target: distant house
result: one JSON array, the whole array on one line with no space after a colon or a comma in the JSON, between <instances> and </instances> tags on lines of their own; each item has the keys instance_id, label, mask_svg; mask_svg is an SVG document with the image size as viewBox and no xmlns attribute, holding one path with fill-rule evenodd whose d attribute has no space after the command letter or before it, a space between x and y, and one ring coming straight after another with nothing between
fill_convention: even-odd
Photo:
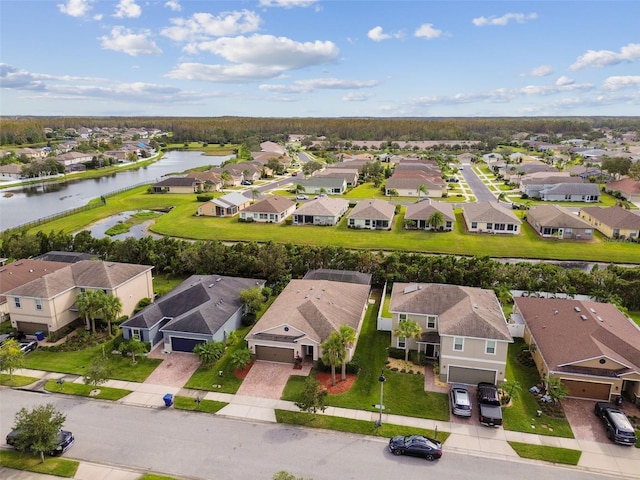
<instances>
[{"instance_id":1,"label":"distant house","mask_svg":"<svg viewBox=\"0 0 640 480\"><path fill-rule=\"evenodd\" d=\"M72 152L64 153L55 157L56 160L64 166L66 171L70 171L73 170L73 166L76 165L91 162L96 153L85 153L73 151Z\"/></svg>"},{"instance_id":2,"label":"distant house","mask_svg":"<svg viewBox=\"0 0 640 480\"><path fill-rule=\"evenodd\" d=\"M520 226L522 222L518 217L509 210L495 203L486 202L463 204L463 215L468 232L473 233L488 233L509 234L514 235L519 233Z\"/></svg>"},{"instance_id":3,"label":"distant house","mask_svg":"<svg viewBox=\"0 0 640 480\"><path fill-rule=\"evenodd\" d=\"M304 192L308 194L317 194L321 193L334 194L343 194L347 188L347 179L343 176L336 177L316 175L306 179L296 181L295 183L300 185L304 188Z\"/></svg>"},{"instance_id":4,"label":"distant house","mask_svg":"<svg viewBox=\"0 0 640 480\"><path fill-rule=\"evenodd\" d=\"M529 173L521 177L519 183L519 188L523 193L532 198L540 198L540 192L553 186L559 184L567 184L572 183L579 184L583 184L584 182L580 177L573 177L567 172L556 172L538 171L540 172Z\"/></svg>"},{"instance_id":5,"label":"distant house","mask_svg":"<svg viewBox=\"0 0 640 480\"><path fill-rule=\"evenodd\" d=\"M393 285L389 307L392 317L391 328L392 332L403 321L416 321L421 328L422 333L419 339L409 339L392 335L391 346L395 348L417 350L428 358L439 360L440 380L451 383L476 384L481 381L497 383L504 379L508 347L513 340L508 328L500 303L492 290L461 286L431 283L423 284L395 282Z\"/></svg>"},{"instance_id":6,"label":"distant house","mask_svg":"<svg viewBox=\"0 0 640 480\"><path fill-rule=\"evenodd\" d=\"M246 208L239 213L242 220L266 223L279 223L283 221L295 211L296 203L284 197L275 195L269 196Z\"/></svg>"},{"instance_id":7,"label":"distant house","mask_svg":"<svg viewBox=\"0 0 640 480\"><path fill-rule=\"evenodd\" d=\"M189 177L169 177L157 183L152 185L152 191L155 193L166 193L177 194L194 193L199 190L198 185L200 182L196 179Z\"/></svg>"},{"instance_id":8,"label":"distant house","mask_svg":"<svg viewBox=\"0 0 640 480\"><path fill-rule=\"evenodd\" d=\"M638 239L640 230L640 215L634 213L619 206L611 207L586 207L581 209L578 216L595 227L600 232L608 238L623 239Z\"/></svg>"},{"instance_id":9,"label":"distant house","mask_svg":"<svg viewBox=\"0 0 640 480\"><path fill-rule=\"evenodd\" d=\"M264 286L264 280L213 275L193 275L156 302L146 307L121 324L124 340L131 339L150 343L152 349L162 343L164 351L192 352L197 345L209 341L225 341L229 334L240 327L244 311L243 304L240 300L240 293L244 290Z\"/></svg>"},{"instance_id":10,"label":"distant house","mask_svg":"<svg viewBox=\"0 0 640 480\"><path fill-rule=\"evenodd\" d=\"M625 178L620 180L607 183L606 186L606 190L612 192L619 192L622 197L631 202L640 202L640 182L629 178Z\"/></svg>"},{"instance_id":11,"label":"distant house","mask_svg":"<svg viewBox=\"0 0 640 480\"><path fill-rule=\"evenodd\" d=\"M539 196L542 201L561 201L584 202L591 203L600 201L600 191L598 185L593 183L561 183L544 188L539 191Z\"/></svg>"},{"instance_id":12,"label":"distant house","mask_svg":"<svg viewBox=\"0 0 640 480\"><path fill-rule=\"evenodd\" d=\"M316 175L316 178L326 177L343 179L346 181L347 187L354 187L358 184L359 174L358 169L351 169L329 168L322 172Z\"/></svg>"},{"instance_id":13,"label":"distant house","mask_svg":"<svg viewBox=\"0 0 640 480\"><path fill-rule=\"evenodd\" d=\"M9 164L0 166L0 178L7 179L20 179L22 175L21 173L22 171L23 165L13 163Z\"/></svg>"},{"instance_id":14,"label":"distant house","mask_svg":"<svg viewBox=\"0 0 640 480\"><path fill-rule=\"evenodd\" d=\"M251 203L251 199L238 192L231 192L220 197L212 199L200 205L197 210L197 216L205 216L226 217L233 216L248 207Z\"/></svg>"},{"instance_id":15,"label":"distant house","mask_svg":"<svg viewBox=\"0 0 640 480\"><path fill-rule=\"evenodd\" d=\"M593 239L593 227L588 223L570 211L556 205L539 205L531 207L527 214L526 220L538 235L545 238L588 240Z\"/></svg>"},{"instance_id":16,"label":"distant house","mask_svg":"<svg viewBox=\"0 0 640 480\"><path fill-rule=\"evenodd\" d=\"M427 192L426 196L433 197L442 197L447 190L447 184L440 177L434 176L425 176L415 172L404 171L396 173L388 179L385 185L385 195L390 196L394 191L400 196L411 196L415 197L424 196L426 195L418 190L423 186L426 188Z\"/></svg>"},{"instance_id":17,"label":"distant house","mask_svg":"<svg viewBox=\"0 0 640 480\"><path fill-rule=\"evenodd\" d=\"M340 198L325 197L321 197L303 204L293 213L293 225L336 225L348 209L349 204L348 201Z\"/></svg>"},{"instance_id":18,"label":"distant house","mask_svg":"<svg viewBox=\"0 0 640 480\"><path fill-rule=\"evenodd\" d=\"M369 229L373 230L378 229L390 230L392 225L394 214L395 216L395 206L388 202L376 199L374 200L362 200L356 205L348 216L348 225L350 228L363 229Z\"/></svg>"},{"instance_id":19,"label":"distant house","mask_svg":"<svg viewBox=\"0 0 640 480\"><path fill-rule=\"evenodd\" d=\"M455 222L455 215L451 203L432 201L434 200L427 200L411 204L406 207L405 220L405 228L414 228L428 230L433 229L429 224L432 215L438 212L441 214L444 222L438 229L449 231L453 229ZM410 224L406 221L415 222Z\"/></svg>"}]
</instances>

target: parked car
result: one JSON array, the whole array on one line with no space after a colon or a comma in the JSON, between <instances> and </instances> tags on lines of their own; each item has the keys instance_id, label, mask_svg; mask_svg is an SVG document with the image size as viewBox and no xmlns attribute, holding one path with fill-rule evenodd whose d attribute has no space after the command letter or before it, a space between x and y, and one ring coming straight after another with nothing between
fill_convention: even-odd
<instances>
[{"instance_id":1,"label":"parked car","mask_svg":"<svg viewBox=\"0 0 640 480\"><path fill-rule=\"evenodd\" d=\"M451 412L455 415L459 416L468 417L472 416L472 407L470 395L468 389L462 386L453 386L450 391Z\"/></svg>"},{"instance_id":2,"label":"parked car","mask_svg":"<svg viewBox=\"0 0 640 480\"><path fill-rule=\"evenodd\" d=\"M17 331L12 331L11 333L5 334L0 335L0 346L3 344L8 340L13 339L19 341L17 342L23 341L26 337L26 336L23 332Z\"/></svg>"},{"instance_id":3,"label":"parked car","mask_svg":"<svg viewBox=\"0 0 640 480\"><path fill-rule=\"evenodd\" d=\"M297 195L296 198L298 200L308 200L309 197L306 195L300 194L302 195Z\"/></svg>"},{"instance_id":4,"label":"parked car","mask_svg":"<svg viewBox=\"0 0 640 480\"><path fill-rule=\"evenodd\" d=\"M21 341L20 344L20 348L23 353L26 354L34 350L38 347L38 342L34 340L29 340L31 341Z\"/></svg>"},{"instance_id":5,"label":"parked car","mask_svg":"<svg viewBox=\"0 0 640 480\"><path fill-rule=\"evenodd\" d=\"M408 436L395 436L389 440L389 451L395 455L406 455L418 457L431 461L441 458L442 454L442 444L431 438L417 435L410 435Z\"/></svg>"},{"instance_id":6,"label":"parked car","mask_svg":"<svg viewBox=\"0 0 640 480\"><path fill-rule=\"evenodd\" d=\"M253 181L249 180L243 180L241 183L241 185L246 185L244 186L252 185L253 183Z\"/></svg>"},{"instance_id":7,"label":"parked car","mask_svg":"<svg viewBox=\"0 0 640 480\"><path fill-rule=\"evenodd\" d=\"M616 443L621 445L634 446L637 440L634 428L625 413L615 406L606 402L596 402L594 409L595 415L601 419L606 430L607 437Z\"/></svg>"},{"instance_id":8,"label":"parked car","mask_svg":"<svg viewBox=\"0 0 640 480\"><path fill-rule=\"evenodd\" d=\"M298 174L299 173L295 171L290 174L293 176L297 176Z\"/></svg>"},{"instance_id":9,"label":"parked car","mask_svg":"<svg viewBox=\"0 0 640 480\"><path fill-rule=\"evenodd\" d=\"M58 432L57 443L57 448L47 453L52 456L57 456L61 455L71 447L74 443L75 439L71 431L61 430ZM13 430L6 436L6 443L11 446L15 447L15 443L17 438L19 434L19 430Z\"/></svg>"},{"instance_id":10,"label":"parked car","mask_svg":"<svg viewBox=\"0 0 640 480\"><path fill-rule=\"evenodd\" d=\"M451 183L459 183L459 179L455 178L456 177L451 177L446 180L446 182Z\"/></svg>"},{"instance_id":11,"label":"parked car","mask_svg":"<svg viewBox=\"0 0 640 480\"><path fill-rule=\"evenodd\" d=\"M480 423L486 426L492 426L497 427L503 424L502 412L498 392L496 385L486 382L479 382L477 389L477 397Z\"/></svg>"}]
</instances>

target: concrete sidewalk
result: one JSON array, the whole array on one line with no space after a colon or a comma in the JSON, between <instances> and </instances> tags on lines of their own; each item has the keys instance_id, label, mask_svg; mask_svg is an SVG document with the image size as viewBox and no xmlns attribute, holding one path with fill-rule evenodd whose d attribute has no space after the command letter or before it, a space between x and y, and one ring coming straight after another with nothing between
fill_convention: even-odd
<instances>
[{"instance_id":1,"label":"concrete sidewalk","mask_svg":"<svg viewBox=\"0 0 640 480\"><path fill-rule=\"evenodd\" d=\"M619 446L612 443L603 443L510 431L499 428L491 428L455 422L445 422L382 413L382 423L430 429L436 429L440 432L451 432L445 446L447 450L470 454L527 462L538 462L520 458L510 445L510 441L578 450L582 452L578 467L590 472L613 475L622 478L640 478L640 449ZM109 380L103 386L132 390L130 394L118 401L122 404L155 408L166 408L162 397L167 393L195 398L195 397L228 403L216 415L255 421L276 423L275 410L300 411L293 402L252 396L199 391L151 384ZM142 474L103 466L88 466L83 465L74 479L90 480L103 478L130 480L138 478ZM378 421L379 413L328 406L323 414L373 422ZM82 378L63 374L24 369L15 374L38 378L42 380L64 378L82 384ZM107 476L97 468L111 470ZM37 478L33 477L6 477L0 474L0 478ZM91 476L84 475L87 468L91 471ZM41 380L30 386L42 385Z\"/></svg>"}]
</instances>

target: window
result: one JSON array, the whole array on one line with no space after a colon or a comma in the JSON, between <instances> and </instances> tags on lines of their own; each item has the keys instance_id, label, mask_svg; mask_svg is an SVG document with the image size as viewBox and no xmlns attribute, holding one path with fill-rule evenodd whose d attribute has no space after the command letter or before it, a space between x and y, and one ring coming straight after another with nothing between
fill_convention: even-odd
<instances>
[{"instance_id":1,"label":"window","mask_svg":"<svg viewBox=\"0 0 640 480\"><path fill-rule=\"evenodd\" d=\"M499 223L495 224L495 230L500 231L504 231L506 228L506 224L502 223Z\"/></svg>"},{"instance_id":2,"label":"window","mask_svg":"<svg viewBox=\"0 0 640 480\"><path fill-rule=\"evenodd\" d=\"M404 337L398 337L397 342L397 348L404 349L406 348L406 338Z\"/></svg>"},{"instance_id":3,"label":"window","mask_svg":"<svg viewBox=\"0 0 640 480\"><path fill-rule=\"evenodd\" d=\"M365 219L365 226L370 226L371 224L371 220L369 219Z\"/></svg>"},{"instance_id":4,"label":"window","mask_svg":"<svg viewBox=\"0 0 640 480\"><path fill-rule=\"evenodd\" d=\"M82 287L80 289L80 293L82 294L86 292L86 288Z\"/></svg>"},{"instance_id":5,"label":"window","mask_svg":"<svg viewBox=\"0 0 640 480\"><path fill-rule=\"evenodd\" d=\"M477 222L471 222L471 229L477 229Z\"/></svg>"},{"instance_id":6,"label":"window","mask_svg":"<svg viewBox=\"0 0 640 480\"><path fill-rule=\"evenodd\" d=\"M496 351L496 341L494 340L487 340L485 346L485 352L486 354L495 355Z\"/></svg>"},{"instance_id":7,"label":"window","mask_svg":"<svg viewBox=\"0 0 640 480\"><path fill-rule=\"evenodd\" d=\"M402 313L400 314L399 315L399 321L401 322L406 321L408 317L406 313Z\"/></svg>"},{"instance_id":8,"label":"window","mask_svg":"<svg viewBox=\"0 0 640 480\"><path fill-rule=\"evenodd\" d=\"M20 297L14 297L14 304L16 308L21 308L21 301Z\"/></svg>"},{"instance_id":9,"label":"window","mask_svg":"<svg viewBox=\"0 0 640 480\"><path fill-rule=\"evenodd\" d=\"M349 219L349 226L354 226L355 224L355 223L354 219Z\"/></svg>"},{"instance_id":10,"label":"window","mask_svg":"<svg viewBox=\"0 0 640 480\"><path fill-rule=\"evenodd\" d=\"M36 310L42 310L42 304L41 299L35 299L35 306Z\"/></svg>"},{"instance_id":11,"label":"window","mask_svg":"<svg viewBox=\"0 0 640 480\"><path fill-rule=\"evenodd\" d=\"M141 340L141 336L140 329L136 328L132 328L131 333L131 338L136 341L140 341Z\"/></svg>"},{"instance_id":12,"label":"window","mask_svg":"<svg viewBox=\"0 0 640 480\"><path fill-rule=\"evenodd\" d=\"M435 316L430 315L428 316L427 317L427 324L426 324L428 329L435 329L436 327L436 321L437 317Z\"/></svg>"},{"instance_id":13,"label":"window","mask_svg":"<svg viewBox=\"0 0 640 480\"><path fill-rule=\"evenodd\" d=\"M463 351L464 347L464 339L461 337L454 337L453 348L454 351Z\"/></svg>"},{"instance_id":14,"label":"window","mask_svg":"<svg viewBox=\"0 0 640 480\"><path fill-rule=\"evenodd\" d=\"M517 231L517 225L513 224L508 224L507 226L507 230L510 231Z\"/></svg>"},{"instance_id":15,"label":"window","mask_svg":"<svg viewBox=\"0 0 640 480\"><path fill-rule=\"evenodd\" d=\"M493 228L493 224L491 223L487 223L486 228L488 229L486 230L491 230Z\"/></svg>"}]
</instances>

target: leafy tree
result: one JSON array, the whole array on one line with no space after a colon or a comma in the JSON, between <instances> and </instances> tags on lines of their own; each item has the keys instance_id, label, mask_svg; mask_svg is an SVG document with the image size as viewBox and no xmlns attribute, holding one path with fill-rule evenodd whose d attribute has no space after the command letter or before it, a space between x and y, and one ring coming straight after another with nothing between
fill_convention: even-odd
<instances>
[{"instance_id":1,"label":"leafy tree","mask_svg":"<svg viewBox=\"0 0 640 480\"><path fill-rule=\"evenodd\" d=\"M511 381L507 381L503 382L500 386L500 390L502 391L502 398L501 400L503 404L507 404L512 399L516 399L521 390L521 384L516 380Z\"/></svg>"},{"instance_id":2,"label":"leafy tree","mask_svg":"<svg viewBox=\"0 0 640 480\"><path fill-rule=\"evenodd\" d=\"M223 356L225 350L225 346L223 342L213 340L198 344L194 349L194 353L199 357L203 366L208 367L212 366L216 362Z\"/></svg>"},{"instance_id":3,"label":"leafy tree","mask_svg":"<svg viewBox=\"0 0 640 480\"><path fill-rule=\"evenodd\" d=\"M404 320L399 322L397 327L393 329L393 335L397 337L405 339L405 361L408 361L409 347L409 339L418 339L422 335L422 330L418 323L412 320Z\"/></svg>"},{"instance_id":4,"label":"leafy tree","mask_svg":"<svg viewBox=\"0 0 640 480\"><path fill-rule=\"evenodd\" d=\"M245 314L256 314L263 306L265 302L261 287L257 286L252 288L243 290L240 293L239 297L241 301L245 306Z\"/></svg>"},{"instance_id":5,"label":"leafy tree","mask_svg":"<svg viewBox=\"0 0 640 480\"><path fill-rule=\"evenodd\" d=\"M125 356L131 355L133 364L137 363L136 359L136 355L140 355L147 352L147 348L145 343L135 340L128 340L121 343L119 347L120 353Z\"/></svg>"},{"instance_id":6,"label":"leafy tree","mask_svg":"<svg viewBox=\"0 0 640 480\"><path fill-rule=\"evenodd\" d=\"M344 360L346 356L346 349L338 332L334 332L321 344L322 350L322 361L331 367L331 377L332 385L336 385L335 370L336 366L341 364Z\"/></svg>"},{"instance_id":7,"label":"leafy tree","mask_svg":"<svg viewBox=\"0 0 640 480\"><path fill-rule=\"evenodd\" d=\"M230 363L234 368L242 370L248 366L251 361L251 353L249 349L245 348L246 349L236 350L230 357Z\"/></svg>"},{"instance_id":8,"label":"leafy tree","mask_svg":"<svg viewBox=\"0 0 640 480\"><path fill-rule=\"evenodd\" d=\"M338 335L343 346L345 351L345 354L342 359L341 379L346 381L346 373L347 355L348 349L352 348L355 342L356 338L356 332L353 328L348 325L342 325L338 331Z\"/></svg>"},{"instance_id":9,"label":"leafy tree","mask_svg":"<svg viewBox=\"0 0 640 480\"><path fill-rule=\"evenodd\" d=\"M618 178L622 175L626 175L629 171L632 165L632 160L628 158L614 157L610 158L604 158L602 162L602 169L613 175Z\"/></svg>"},{"instance_id":10,"label":"leafy tree","mask_svg":"<svg viewBox=\"0 0 640 480\"><path fill-rule=\"evenodd\" d=\"M628 173L628 177L633 180L640 181L640 161L637 161L633 163L633 165L629 168Z\"/></svg>"},{"instance_id":11,"label":"leafy tree","mask_svg":"<svg viewBox=\"0 0 640 480\"><path fill-rule=\"evenodd\" d=\"M10 381L13 381L13 372L17 369L24 367L25 360L23 352L21 351L19 342L14 339L8 339L0 348L0 371L7 371L10 377Z\"/></svg>"},{"instance_id":12,"label":"leafy tree","mask_svg":"<svg viewBox=\"0 0 640 480\"><path fill-rule=\"evenodd\" d=\"M65 415L55 409L54 404L48 404L35 407L30 411L23 407L16 413L14 430L19 431L15 441L15 448L20 452L32 451L40 454L41 463L44 463L44 453L55 451L58 446L58 434L66 419Z\"/></svg>"},{"instance_id":13,"label":"leafy tree","mask_svg":"<svg viewBox=\"0 0 640 480\"><path fill-rule=\"evenodd\" d=\"M102 355L98 355L92 358L83 378L85 384L95 387L105 382L109 379L113 369L113 367L108 357Z\"/></svg>"},{"instance_id":14,"label":"leafy tree","mask_svg":"<svg viewBox=\"0 0 640 480\"><path fill-rule=\"evenodd\" d=\"M398 190L394 189L390 189L388 192L388 195L391 196L399 196L399 194Z\"/></svg>"},{"instance_id":15,"label":"leafy tree","mask_svg":"<svg viewBox=\"0 0 640 480\"><path fill-rule=\"evenodd\" d=\"M427 223L431 229L436 230L444 226L445 222L443 213L439 211L434 211L429 217L427 220Z\"/></svg>"},{"instance_id":16,"label":"leafy tree","mask_svg":"<svg viewBox=\"0 0 640 480\"><path fill-rule=\"evenodd\" d=\"M108 333L110 337L112 334L112 321L116 320L121 312L122 308L122 303L119 297L113 295L109 295L101 291L98 291L103 294L101 296L101 312L103 316L103 319L107 320L108 324Z\"/></svg>"},{"instance_id":17,"label":"leafy tree","mask_svg":"<svg viewBox=\"0 0 640 480\"><path fill-rule=\"evenodd\" d=\"M309 376L305 380L303 390L299 401L294 404L303 411L313 413L315 418L315 416L318 410L324 412L326 408L325 404L327 393L326 389L322 388L320 383L315 377Z\"/></svg>"},{"instance_id":18,"label":"leafy tree","mask_svg":"<svg viewBox=\"0 0 640 480\"><path fill-rule=\"evenodd\" d=\"M280 471L273 475L272 480L313 480L311 479L305 479L302 477L297 477L294 475L286 471Z\"/></svg>"},{"instance_id":19,"label":"leafy tree","mask_svg":"<svg viewBox=\"0 0 640 480\"><path fill-rule=\"evenodd\" d=\"M567 397L569 393L567 386L557 377L553 376L545 378L547 393L551 398L555 408L559 403L559 402Z\"/></svg>"}]
</instances>

